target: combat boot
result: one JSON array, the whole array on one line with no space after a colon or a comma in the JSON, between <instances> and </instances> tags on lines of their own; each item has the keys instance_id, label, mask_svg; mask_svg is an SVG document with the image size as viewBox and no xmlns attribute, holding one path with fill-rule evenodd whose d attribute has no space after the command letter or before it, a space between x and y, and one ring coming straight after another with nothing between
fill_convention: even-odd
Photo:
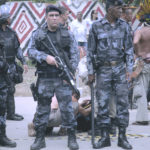
<instances>
[{"instance_id":1,"label":"combat boot","mask_svg":"<svg viewBox=\"0 0 150 150\"><path fill-rule=\"evenodd\" d=\"M6 135L5 127L2 127L0 130L0 145L2 146L9 147L13 147L11 148L16 147L16 142L13 141L9 139Z\"/></svg>"},{"instance_id":2,"label":"combat boot","mask_svg":"<svg viewBox=\"0 0 150 150\"><path fill-rule=\"evenodd\" d=\"M42 148L46 147L45 140L45 134L44 130L38 130L40 129L36 130L36 137L34 143L31 145L30 150L40 150Z\"/></svg>"},{"instance_id":3,"label":"combat boot","mask_svg":"<svg viewBox=\"0 0 150 150\"><path fill-rule=\"evenodd\" d=\"M105 128L104 127L101 131L101 139L99 139L98 143L94 143L93 146L94 149L98 149L106 147L111 146L109 133L109 129Z\"/></svg>"},{"instance_id":4,"label":"combat boot","mask_svg":"<svg viewBox=\"0 0 150 150\"><path fill-rule=\"evenodd\" d=\"M126 128L122 127L119 128L118 142L118 146L123 148L126 149L132 149L132 147L127 140L125 133L126 135Z\"/></svg>"},{"instance_id":5,"label":"combat boot","mask_svg":"<svg viewBox=\"0 0 150 150\"><path fill-rule=\"evenodd\" d=\"M7 115L7 120L22 121L24 119L23 116L19 115L21 116L19 116L15 114L11 115Z\"/></svg>"},{"instance_id":6,"label":"combat boot","mask_svg":"<svg viewBox=\"0 0 150 150\"><path fill-rule=\"evenodd\" d=\"M16 114L15 113L15 103L14 96L11 94L13 93L9 94L8 93L7 106L7 120L11 120L20 121L24 119L23 116ZM12 88L12 90L15 90L15 89ZM14 91L10 91L12 92Z\"/></svg>"},{"instance_id":7,"label":"combat boot","mask_svg":"<svg viewBox=\"0 0 150 150\"><path fill-rule=\"evenodd\" d=\"M69 129L67 129L68 139L68 146L70 150L78 150L79 148L79 146L76 140L75 129L71 128Z\"/></svg>"}]
</instances>

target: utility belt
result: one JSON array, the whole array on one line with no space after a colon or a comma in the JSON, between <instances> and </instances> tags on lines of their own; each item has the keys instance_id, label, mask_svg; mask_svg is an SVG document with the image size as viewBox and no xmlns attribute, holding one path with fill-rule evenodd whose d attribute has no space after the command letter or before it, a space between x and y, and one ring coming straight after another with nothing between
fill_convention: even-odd
<instances>
[{"instance_id":1,"label":"utility belt","mask_svg":"<svg viewBox=\"0 0 150 150\"><path fill-rule=\"evenodd\" d=\"M98 64L101 66L105 66L108 67L106 66L111 67L116 66L122 63L124 61L105 61Z\"/></svg>"},{"instance_id":2,"label":"utility belt","mask_svg":"<svg viewBox=\"0 0 150 150\"><path fill-rule=\"evenodd\" d=\"M78 46L83 46L83 48L86 44L86 42L79 42L78 40Z\"/></svg>"},{"instance_id":3,"label":"utility belt","mask_svg":"<svg viewBox=\"0 0 150 150\"><path fill-rule=\"evenodd\" d=\"M49 73L51 72L47 73L40 72L42 73L36 72L38 73L38 77L41 78L59 78L59 74L57 73L53 73L55 72L51 73L53 72Z\"/></svg>"}]
</instances>

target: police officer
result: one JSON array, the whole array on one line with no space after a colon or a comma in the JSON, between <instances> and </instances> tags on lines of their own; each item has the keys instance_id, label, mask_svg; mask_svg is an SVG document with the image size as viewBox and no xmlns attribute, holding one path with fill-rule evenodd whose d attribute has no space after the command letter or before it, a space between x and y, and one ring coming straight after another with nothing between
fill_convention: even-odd
<instances>
[{"instance_id":1,"label":"police officer","mask_svg":"<svg viewBox=\"0 0 150 150\"><path fill-rule=\"evenodd\" d=\"M6 4L0 6L0 39L4 41L4 48L3 48L5 52L7 61L11 70L12 76L11 76L12 81L10 85L8 85L8 89L7 104L7 119L14 120L22 120L23 118L23 117L17 114L15 114L15 103L14 99L15 87L15 83L14 78L17 72L16 69L16 65L15 58L17 57L21 62L24 66L25 71L27 71L27 66L25 63L25 59L24 59L22 51L20 47L20 44L17 37L16 33L8 26L10 23L10 17L9 8Z\"/></svg>"},{"instance_id":2,"label":"police officer","mask_svg":"<svg viewBox=\"0 0 150 150\"><path fill-rule=\"evenodd\" d=\"M79 54L77 51L77 45L75 41L71 37L69 33L66 29L60 27L59 24L61 11L57 7L49 4L46 8L46 23L39 28L33 32L29 45L28 50L28 55L37 62L37 71L38 77L36 85L37 87L38 102L37 111L37 115L35 119L34 124L36 132L36 138L34 142L31 146L31 150L41 149L41 148L45 147L45 135L44 135L49 118L51 100L55 92L58 102L62 117L62 126L67 127L68 139L68 147L72 150L77 150L79 147L76 141L75 128L77 124L74 115L72 105L72 90L69 85L64 78L59 76L61 72L60 71L57 66L58 66L57 61L56 63L55 57L52 53L53 49L51 43L50 45L49 39L51 39L53 44L57 49L64 60L63 53L64 53L68 56L70 65L71 65L73 71L75 71L79 61Z\"/></svg>"},{"instance_id":3,"label":"police officer","mask_svg":"<svg viewBox=\"0 0 150 150\"><path fill-rule=\"evenodd\" d=\"M5 59L5 55L3 50L4 44L3 39L0 38L0 146L12 147L16 147L16 143L9 139L6 135L6 120L5 116L6 112L6 103L8 91L7 83L8 81L6 77L7 77L8 70L8 66ZM1 29L1 25L0 27Z\"/></svg>"},{"instance_id":4,"label":"police officer","mask_svg":"<svg viewBox=\"0 0 150 150\"><path fill-rule=\"evenodd\" d=\"M105 17L99 21L94 23L91 28L89 37L88 42L88 53L87 59L89 76L89 82L93 82L94 78L95 78L94 73L96 70L96 96L98 103L98 108L97 123L102 132L101 137L98 142L93 144L93 148L98 149L104 147L110 146L112 144L110 143L109 130L111 121L109 115L109 100L111 100L111 94L112 88L115 93L116 97L116 107L117 111L116 118L116 124L119 129L118 142L118 146L119 146L125 149L132 149L132 147L127 140L126 135L126 129L128 126L129 121L128 102L128 94L127 79L129 79L132 71L134 61L133 60L133 52L132 37L129 26L126 22L119 19L122 11L121 6L123 1L117 0L107 0L106 3L107 13ZM124 62L124 55L126 60Z\"/></svg>"}]
</instances>

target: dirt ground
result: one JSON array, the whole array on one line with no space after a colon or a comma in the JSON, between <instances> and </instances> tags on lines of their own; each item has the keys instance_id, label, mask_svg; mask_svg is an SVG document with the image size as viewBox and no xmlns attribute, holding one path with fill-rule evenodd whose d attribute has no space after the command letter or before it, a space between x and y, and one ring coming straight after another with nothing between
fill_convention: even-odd
<instances>
[{"instance_id":1,"label":"dirt ground","mask_svg":"<svg viewBox=\"0 0 150 150\"><path fill-rule=\"evenodd\" d=\"M15 96L20 96L18 97L22 96L20 97L24 96L22 97L28 97L32 96L30 89L30 84L34 82L36 82L36 78L37 78L35 75L35 68L33 67L29 67L28 72L23 74L23 78L24 77L23 83L17 84L16 87L16 91Z\"/></svg>"}]
</instances>

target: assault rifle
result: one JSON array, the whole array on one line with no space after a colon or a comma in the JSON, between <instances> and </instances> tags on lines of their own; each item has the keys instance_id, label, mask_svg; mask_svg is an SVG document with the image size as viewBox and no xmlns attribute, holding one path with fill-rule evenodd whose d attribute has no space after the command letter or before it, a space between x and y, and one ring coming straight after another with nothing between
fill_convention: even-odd
<instances>
[{"instance_id":1,"label":"assault rifle","mask_svg":"<svg viewBox=\"0 0 150 150\"><path fill-rule=\"evenodd\" d=\"M58 67L61 71L61 72L60 76L64 76L66 80L70 85L73 91L78 95L80 95L80 93L78 89L76 88L75 81L73 75L69 69L65 62L61 57L58 50L56 48L51 40L51 39L47 34L46 36L47 38L53 49L53 50L50 49L44 41L45 40L42 40L42 44L51 52L49 53L52 53L55 58L56 61L58 65Z\"/></svg>"}]
</instances>

